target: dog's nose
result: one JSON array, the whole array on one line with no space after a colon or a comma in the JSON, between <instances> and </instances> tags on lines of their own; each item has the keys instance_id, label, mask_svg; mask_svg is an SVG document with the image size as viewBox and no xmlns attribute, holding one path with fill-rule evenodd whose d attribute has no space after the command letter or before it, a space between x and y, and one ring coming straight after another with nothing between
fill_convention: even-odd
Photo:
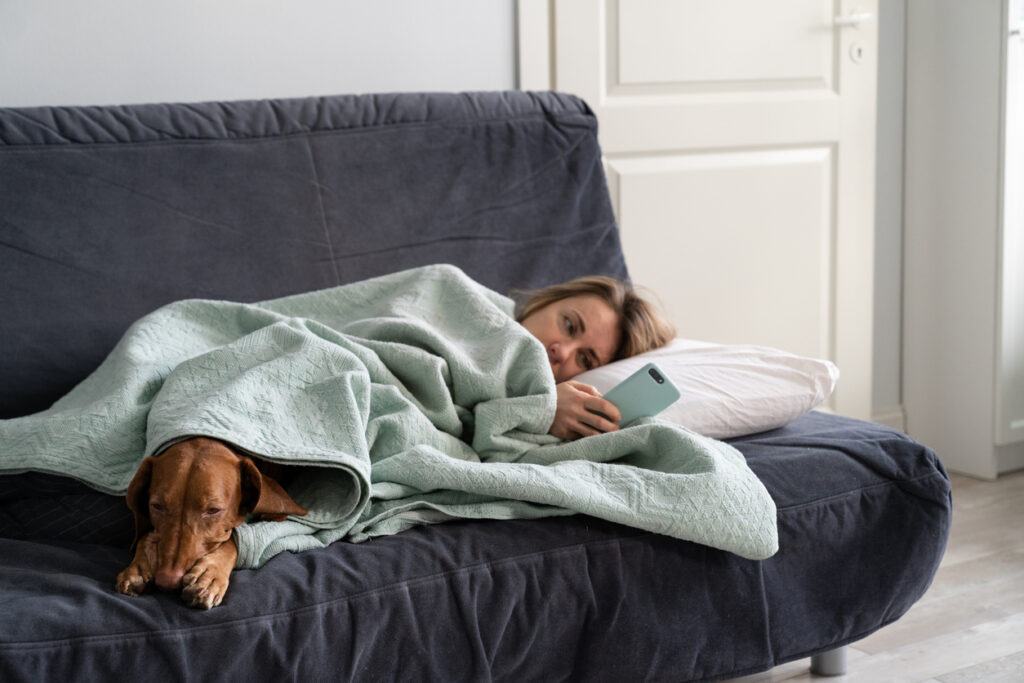
<instances>
[{"instance_id":1,"label":"dog's nose","mask_svg":"<svg viewBox=\"0 0 1024 683\"><path fill-rule=\"evenodd\" d=\"M160 569L155 574L155 582L158 588L164 591L179 591L182 587L182 580L184 575L183 571L175 569Z\"/></svg>"}]
</instances>

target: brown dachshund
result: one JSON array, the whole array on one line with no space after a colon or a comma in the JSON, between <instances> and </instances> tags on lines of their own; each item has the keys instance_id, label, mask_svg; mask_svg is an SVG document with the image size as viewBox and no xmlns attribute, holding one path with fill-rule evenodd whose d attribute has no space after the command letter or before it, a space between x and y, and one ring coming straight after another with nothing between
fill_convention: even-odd
<instances>
[{"instance_id":1,"label":"brown dachshund","mask_svg":"<svg viewBox=\"0 0 1024 683\"><path fill-rule=\"evenodd\" d=\"M117 576L116 590L127 595L140 595L153 584L163 591L180 591L187 605L208 609L221 604L239 553L231 532L251 514L259 515L265 520L280 521L290 514L304 515L307 511L292 500L277 481L260 471L252 459L239 454L222 442L198 436L176 444L157 456L146 458L128 487L127 504L134 514L136 527L135 554L131 564Z\"/></svg>"}]
</instances>

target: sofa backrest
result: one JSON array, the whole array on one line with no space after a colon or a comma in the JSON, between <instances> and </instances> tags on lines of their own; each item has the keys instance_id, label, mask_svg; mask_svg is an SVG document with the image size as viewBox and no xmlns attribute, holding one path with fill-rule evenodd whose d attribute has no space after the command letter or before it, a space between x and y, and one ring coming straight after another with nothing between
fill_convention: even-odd
<instances>
[{"instance_id":1,"label":"sofa backrest","mask_svg":"<svg viewBox=\"0 0 1024 683\"><path fill-rule=\"evenodd\" d=\"M245 102L73 108L0 109L0 417L18 416L46 408L99 364L134 319L172 300L195 297L255 301L340 284L427 263L451 262L498 291L540 286L591 273L627 276L603 172L594 116L582 101L559 93L505 93L376 95Z\"/></svg>"}]
</instances>

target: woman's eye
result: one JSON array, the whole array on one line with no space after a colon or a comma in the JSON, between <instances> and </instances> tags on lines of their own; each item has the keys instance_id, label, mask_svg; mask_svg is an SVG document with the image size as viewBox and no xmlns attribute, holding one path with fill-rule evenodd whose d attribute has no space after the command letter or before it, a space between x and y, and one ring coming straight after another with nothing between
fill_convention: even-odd
<instances>
[{"instance_id":1,"label":"woman's eye","mask_svg":"<svg viewBox=\"0 0 1024 683\"><path fill-rule=\"evenodd\" d=\"M593 369L593 364L589 356L585 354L580 354L580 365L586 370Z\"/></svg>"},{"instance_id":2,"label":"woman's eye","mask_svg":"<svg viewBox=\"0 0 1024 683\"><path fill-rule=\"evenodd\" d=\"M571 337L575 332L575 325L569 317L564 317L566 328Z\"/></svg>"}]
</instances>

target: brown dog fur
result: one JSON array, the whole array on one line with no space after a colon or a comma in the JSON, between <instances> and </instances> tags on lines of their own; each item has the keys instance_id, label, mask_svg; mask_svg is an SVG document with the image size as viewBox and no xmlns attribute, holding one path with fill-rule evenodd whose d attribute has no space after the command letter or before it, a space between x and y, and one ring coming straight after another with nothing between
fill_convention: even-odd
<instances>
[{"instance_id":1,"label":"brown dog fur","mask_svg":"<svg viewBox=\"0 0 1024 683\"><path fill-rule=\"evenodd\" d=\"M128 488L127 504L134 514L136 527L135 555L130 565L117 576L116 590L127 595L139 595L153 585L164 591L181 591L183 599L189 606L208 608L221 604L237 559L237 548L231 532L251 514L261 515L264 520L281 521L289 514L304 515L307 511L291 499L280 484L262 471L251 458L238 453L222 442L204 437L197 437L177 443L159 455L144 460Z\"/></svg>"}]
</instances>

